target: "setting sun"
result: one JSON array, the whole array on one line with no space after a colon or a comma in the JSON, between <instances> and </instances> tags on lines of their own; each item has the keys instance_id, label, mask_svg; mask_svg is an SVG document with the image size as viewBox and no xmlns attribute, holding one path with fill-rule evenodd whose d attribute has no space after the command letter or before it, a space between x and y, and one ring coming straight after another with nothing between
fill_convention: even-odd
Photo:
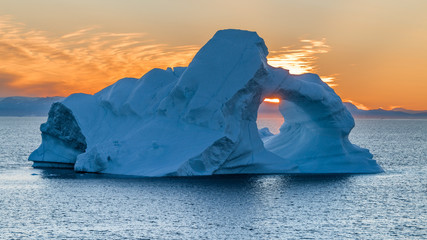
<instances>
[{"instance_id":1,"label":"setting sun","mask_svg":"<svg viewBox=\"0 0 427 240\"><path fill-rule=\"evenodd\" d=\"M280 99L276 98L266 98L265 97L264 102L275 103L280 103Z\"/></svg>"}]
</instances>

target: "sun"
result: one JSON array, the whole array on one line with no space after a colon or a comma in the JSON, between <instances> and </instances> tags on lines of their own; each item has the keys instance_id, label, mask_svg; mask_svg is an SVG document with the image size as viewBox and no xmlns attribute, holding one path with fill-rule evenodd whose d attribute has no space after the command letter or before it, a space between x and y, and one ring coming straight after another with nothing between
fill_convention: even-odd
<instances>
[{"instance_id":1,"label":"sun","mask_svg":"<svg viewBox=\"0 0 427 240\"><path fill-rule=\"evenodd\" d=\"M280 103L280 99L278 98L266 98L265 97L264 102L275 103Z\"/></svg>"}]
</instances>

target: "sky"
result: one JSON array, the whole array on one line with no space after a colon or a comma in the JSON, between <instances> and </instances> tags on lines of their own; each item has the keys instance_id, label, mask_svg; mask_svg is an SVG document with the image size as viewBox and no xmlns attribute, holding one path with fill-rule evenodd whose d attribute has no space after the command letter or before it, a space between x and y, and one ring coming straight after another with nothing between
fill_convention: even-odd
<instances>
[{"instance_id":1,"label":"sky","mask_svg":"<svg viewBox=\"0 0 427 240\"><path fill-rule=\"evenodd\" d=\"M124 77L138 77L155 67L162 68L187 65L200 47L208 41L217 30L231 28L255 31L264 39L269 50L268 60L271 65L285 67L295 74L310 72L317 73L346 101L351 101L361 108L368 109L382 108L387 109L398 107L419 110L427 109L427 1L423 0L360 0L356 1L326 0L311 0L221 1L159 0L155 1L133 0L122 1L114 0L82 0L66 1L62 0L14 1L0 0L0 97L15 96L66 96L74 92L94 93Z\"/></svg>"}]
</instances>

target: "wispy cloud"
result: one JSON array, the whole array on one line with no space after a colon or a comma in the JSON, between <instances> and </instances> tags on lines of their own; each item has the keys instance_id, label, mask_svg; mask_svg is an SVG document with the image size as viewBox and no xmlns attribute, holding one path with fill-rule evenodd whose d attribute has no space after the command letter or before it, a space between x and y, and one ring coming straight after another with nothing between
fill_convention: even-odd
<instances>
[{"instance_id":1,"label":"wispy cloud","mask_svg":"<svg viewBox=\"0 0 427 240\"><path fill-rule=\"evenodd\" d=\"M369 108L362 104L349 99L342 99L343 102L349 102L354 105L359 109L364 110L370 110Z\"/></svg>"},{"instance_id":2,"label":"wispy cloud","mask_svg":"<svg viewBox=\"0 0 427 240\"><path fill-rule=\"evenodd\" d=\"M298 45L282 47L279 51L270 51L270 54L268 58L268 63L273 66L277 67L281 67L289 70L293 74L316 73L318 69L317 62L319 53L320 54L328 53L330 49L330 46L326 44L326 39L324 38L321 40L312 40L308 39L300 40ZM321 76L322 80L332 87L338 85L334 81L336 78L337 74L333 74L325 76Z\"/></svg>"},{"instance_id":3,"label":"wispy cloud","mask_svg":"<svg viewBox=\"0 0 427 240\"><path fill-rule=\"evenodd\" d=\"M60 95L65 96L75 92L94 93L123 77L134 77L138 78L148 71L155 67L164 68L171 66L187 66L200 47L195 45L179 46L173 46L158 43L147 34L143 33L119 33L103 32L100 26L91 26L61 35L30 28L24 24L17 22L10 16L0 16L0 77L0 96L17 95L24 95L45 96ZM319 54L327 53L330 49L325 39L319 41L311 40L301 40L299 45L284 47L277 51L271 51L268 60L271 65L285 68L296 74L311 72L316 72L317 68L316 62ZM322 76L323 81L334 87L336 75Z\"/></svg>"},{"instance_id":4,"label":"wispy cloud","mask_svg":"<svg viewBox=\"0 0 427 240\"><path fill-rule=\"evenodd\" d=\"M144 33L116 33L102 32L100 27L92 26L61 36L56 36L52 33L31 29L24 24L15 22L11 16L0 16L0 73L10 74L6 76L20 76L15 78L0 79L0 84L2 88L1 94L5 96L8 90L12 95L66 95L75 92L93 93L123 77L140 77L146 72L156 67L163 68L170 66L186 66L198 50L200 46L172 46L165 44L158 44Z\"/></svg>"},{"instance_id":5,"label":"wispy cloud","mask_svg":"<svg viewBox=\"0 0 427 240\"><path fill-rule=\"evenodd\" d=\"M96 29L96 27L89 27L84 29L83 29L61 36L62 39L65 39L74 37L78 37L83 35L92 30Z\"/></svg>"}]
</instances>

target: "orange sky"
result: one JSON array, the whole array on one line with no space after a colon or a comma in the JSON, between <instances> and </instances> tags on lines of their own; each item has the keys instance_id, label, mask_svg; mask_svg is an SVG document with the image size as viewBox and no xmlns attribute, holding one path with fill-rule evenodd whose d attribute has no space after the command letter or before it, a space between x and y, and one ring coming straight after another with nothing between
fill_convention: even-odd
<instances>
[{"instance_id":1,"label":"orange sky","mask_svg":"<svg viewBox=\"0 0 427 240\"><path fill-rule=\"evenodd\" d=\"M218 29L237 28L257 31L265 40L270 52L269 64L286 67L293 73L313 72L318 74L335 89L342 98L368 108L390 108L398 106L411 109L427 109L427 13L427 1L419 0L396 1L392 0L360 1L311 0L293 1L192 1L188 0L178 1L163 0L155 1L141 1L137 0L119 1L110 0L74 1L0 1L0 97L21 95L28 96L65 96L75 92L93 93L123 77L140 77L153 67L186 66L197 51Z\"/></svg>"}]
</instances>

